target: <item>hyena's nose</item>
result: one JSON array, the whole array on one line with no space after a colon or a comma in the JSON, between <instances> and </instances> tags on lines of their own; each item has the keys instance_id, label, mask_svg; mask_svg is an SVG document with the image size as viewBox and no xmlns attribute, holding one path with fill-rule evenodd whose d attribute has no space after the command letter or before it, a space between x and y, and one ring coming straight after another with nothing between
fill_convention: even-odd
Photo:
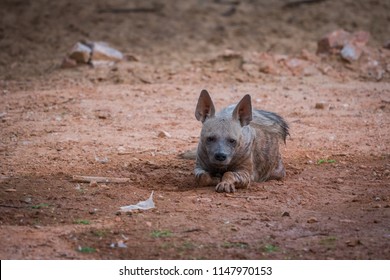
<instances>
[{"instance_id":1,"label":"hyena's nose","mask_svg":"<svg viewBox=\"0 0 390 280\"><path fill-rule=\"evenodd\" d=\"M215 155L215 159L218 161L225 161L227 157L226 154L222 153L216 153Z\"/></svg>"}]
</instances>

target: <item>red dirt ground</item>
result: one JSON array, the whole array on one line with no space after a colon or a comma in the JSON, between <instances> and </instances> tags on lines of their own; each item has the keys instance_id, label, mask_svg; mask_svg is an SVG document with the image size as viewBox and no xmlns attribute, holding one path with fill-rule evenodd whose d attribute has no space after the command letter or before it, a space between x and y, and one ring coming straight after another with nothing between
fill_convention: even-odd
<instances>
[{"instance_id":1,"label":"red dirt ground","mask_svg":"<svg viewBox=\"0 0 390 280\"><path fill-rule=\"evenodd\" d=\"M283 6L287 1L237 1L237 5L219 1L157 1L164 6L147 4L143 1L83 1L78 4L68 1L3 1L0 5L0 137L0 259L390 259L390 68L389 51L381 47L388 38L390 4L386 1L331 1L288 8ZM291 128L291 136L281 148L287 172L286 180L252 183L251 188L231 194L216 193L212 187L197 188L193 176L194 161L180 158L181 153L196 147L201 125L193 115L199 92L204 88L208 88L218 108L237 102L244 94L251 94L254 107L277 112L287 120ZM362 71L359 64L349 64L336 57L319 57L315 55L317 39L339 27L350 31L363 30L371 32L370 47L380 51L388 68L380 79ZM125 53L128 59L113 66L94 68L88 66L66 69L59 68L62 59L73 43L83 38L107 41ZM121 214L119 207L147 199L153 190L156 209ZM131 179L126 183L79 183L72 180L73 175L120 177ZM112 8L145 8L137 12L113 13ZM297 57L302 65L295 68L288 63ZM270 63L272 71L264 70L264 61ZM161 137L162 130L170 135Z\"/></svg>"}]
</instances>

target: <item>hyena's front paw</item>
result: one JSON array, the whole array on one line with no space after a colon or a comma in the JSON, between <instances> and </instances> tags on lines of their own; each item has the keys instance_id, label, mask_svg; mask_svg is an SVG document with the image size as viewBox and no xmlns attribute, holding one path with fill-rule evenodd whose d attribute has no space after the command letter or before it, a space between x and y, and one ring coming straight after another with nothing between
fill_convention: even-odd
<instances>
[{"instance_id":1,"label":"hyena's front paw","mask_svg":"<svg viewBox=\"0 0 390 280\"><path fill-rule=\"evenodd\" d=\"M231 193L236 192L236 188L235 188L234 184L228 182L222 181L217 185L215 190L218 192L224 192Z\"/></svg>"}]
</instances>

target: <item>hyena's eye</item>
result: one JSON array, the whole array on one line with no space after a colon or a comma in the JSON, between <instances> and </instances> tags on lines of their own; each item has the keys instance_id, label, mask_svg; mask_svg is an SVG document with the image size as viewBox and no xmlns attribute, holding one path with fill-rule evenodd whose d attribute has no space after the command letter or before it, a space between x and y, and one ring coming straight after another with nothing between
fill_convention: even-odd
<instances>
[{"instance_id":1,"label":"hyena's eye","mask_svg":"<svg viewBox=\"0 0 390 280\"><path fill-rule=\"evenodd\" d=\"M216 140L216 138L212 136L210 136L206 138L206 141L209 143L215 142Z\"/></svg>"},{"instance_id":2,"label":"hyena's eye","mask_svg":"<svg viewBox=\"0 0 390 280\"><path fill-rule=\"evenodd\" d=\"M233 145L236 145L237 141L234 139L228 139L228 142Z\"/></svg>"}]
</instances>

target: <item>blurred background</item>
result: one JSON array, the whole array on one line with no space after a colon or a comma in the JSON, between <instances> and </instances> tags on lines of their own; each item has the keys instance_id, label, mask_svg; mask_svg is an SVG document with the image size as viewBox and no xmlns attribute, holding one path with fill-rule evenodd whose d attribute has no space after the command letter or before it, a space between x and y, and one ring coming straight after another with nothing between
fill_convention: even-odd
<instances>
[{"instance_id":1,"label":"blurred background","mask_svg":"<svg viewBox=\"0 0 390 280\"><path fill-rule=\"evenodd\" d=\"M180 65L228 49L236 51L252 51L294 54L304 49L315 52L318 40L327 33L340 28L353 32L361 29L370 33L370 45L382 46L390 37L390 1L384 0L263 0L191 0L185 1L163 0L144 1L138 0L84 0L80 1L62 0L1 0L0 5L0 79L17 79L44 74L53 70L61 64L61 60L74 43L80 40L106 41L125 53L130 54L149 64L175 64Z\"/></svg>"}]
</instances>

